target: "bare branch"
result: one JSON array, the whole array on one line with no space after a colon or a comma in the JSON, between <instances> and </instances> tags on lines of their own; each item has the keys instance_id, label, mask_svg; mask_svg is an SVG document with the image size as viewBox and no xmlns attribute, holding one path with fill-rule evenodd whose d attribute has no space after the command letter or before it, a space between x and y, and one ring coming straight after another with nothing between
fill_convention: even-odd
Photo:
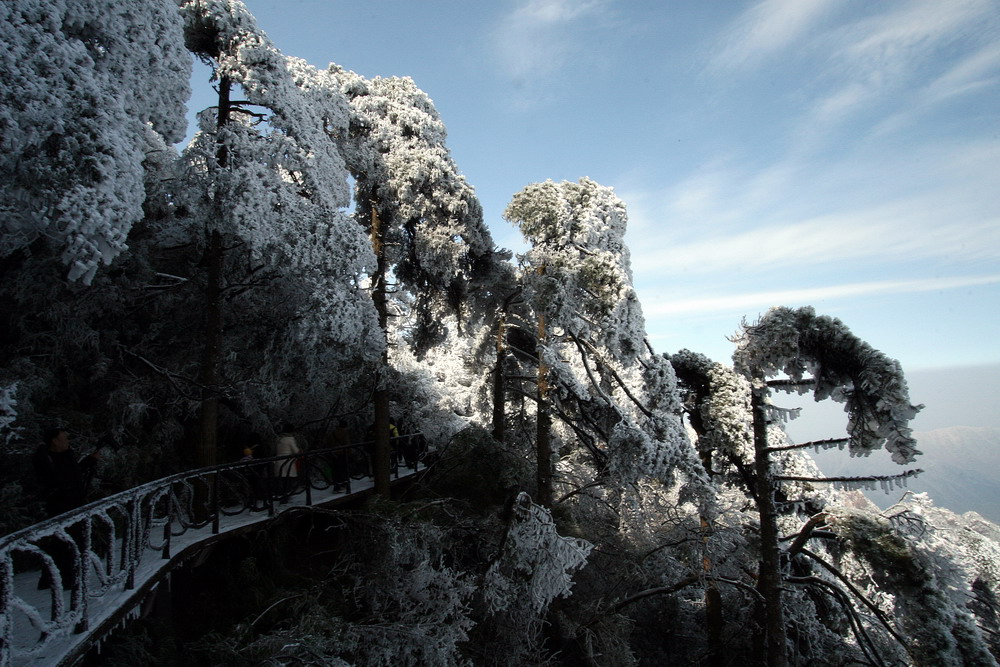
<instances>
[{"instance_id":1,"label":"bare branch","mask_svg":"<svg viewBox=\"0 0 1000 667\"><path fill-rule=\"evenodd\" d=\"M811 538L814 531L817 527L825 522L828 517L827 513L820 513L811 517L795 538L793 542L786 551L789 556L793 556L802 550L809 539Z\"/></svg>"},{"instance_id":2,"label":"bare branch","mask_svg":"<svg viewBox=\"0 0 1000 667\"><path fill-rule=\"evenodd\" d=\"M182 380L185 384L202 389L206 389L203 385L190 378L172 372L159 366L142 356L132 351L121 345L117 347L124 353L140 361L155 372L165 377L177 392L183 397L190 400L198 400L199 397L186 391L178 384L177 380Z\"/></svg>"},{"instance_id":3,"label":"bare branch","mask_svg":"<svg viewBox=\"0 0 1000 667\"><path fill-rule=\"evenodd\" d=\"M647 589L622 600L615 604L610 610L611 613L616 613L626 606L652 596L666 594L672 594L697 582L699 577L691 575L671 586Z\"/></svg>"},{"instance_id":4,"label":"bare branch","mask_svg":"<svg viewBox=\"0 0 1000 667\"><path fill-rule=\"evenodd\" d=\"M595 480L588 483L581 487L577 488L558 499L554 504L558 504L563 502L573 496L594 487L601 486L604 484L604 480Z\"/></svg>"}]
</instances>

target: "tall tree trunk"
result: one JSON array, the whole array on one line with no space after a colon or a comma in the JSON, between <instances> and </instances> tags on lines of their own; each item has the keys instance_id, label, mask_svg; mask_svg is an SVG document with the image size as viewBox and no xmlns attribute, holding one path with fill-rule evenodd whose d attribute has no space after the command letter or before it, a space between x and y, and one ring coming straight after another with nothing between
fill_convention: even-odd
<instances>
[{"instance_id":1,"label":"tall tree trunk","mask_svg":"<svg viewBox=\"0 0 1000 667\"><path fill-rule=\"evenodd\" d=\"M712 523L704 513L699 514L702 533L702 567L706 580L704 597L705 613L705 627L708 650L707 667L723 667L725 660L722 642L724 623L721 594L715 581L708 579L714 570L710 549L710 539L712 532ZM699 455L707 476L711 478L713 474L712 463L712 450L702 445L701 441L706 435L706 429L698 407L689 412L689 422L697 435L699 442Z\"/></svg>"},{"instance_id":2,"label":"tall tree trunk","mask_svg":"<svg viewBox=\"0 0 1000 667\"><path fill-rule=\"evenodd\" d=\"M709 667L723 667L725 660L722 644L723 629L724 625L721 595L715 582L707 579L704 598L706 616L705 620L709 654L707 663ZM701 516L700 520L703 533L702 538L703 556L702 561L703 573L707 576L712 574L713 568L709 548L709 541L711 530L711 524L705 516Z\"/></svg>"},{"instance_id":3,"label":"tall tree trunk","mask_svg":"<svg viewBox=\"0 0 1000 667\"><path fill-rule=\"evenodd\" d=\"M758 584L758 590L764 600L764 642L766 664L770 667L783 667L787 666L786 653L786 634L781 595L781 581L779 539L769 454L767 450L767 420L764 381L754 378L751 400L753 423L758 502L761 548Z\"/></svg>"},{"instance_id":4,"label":"tall tree trunk","mask_svg":"<svg viewBox=\"0 0 1000 667\"><path fill-rule=\"evenodd\" d=\"M375 493L386 499L391 498L390 473L390 432L389 393L385 383L385 372L388 368L388 309L386 283L387 261L385 250L385 232L383 224L378 215L374 200L371 205L371 242L377 260L375 274L372 278L372 297L376 310L380 327L386 342L381 356L380 367L376 380L376 386L373 397L374 423L374 437L373 480Z\"/></svg>"},{"instance_id":5,"label":"tall tree trunk","mask_svg":"<svg viewBox=\"0 0 1000 667\"><path fill-rule=\"evenodd\" d=\"M551 507L553 494L552 475L551 420L548 402L549 398L548 365L543 361L542 348L547 339L545 314L539 314L538 327L538 354L536 448L537 468L536 476L537 496L537 502L544 507Z\"/></svg>"},{"instance_id":6,"label":"tall tree trunk","mask_svg":"<svg viewBox=\"0 0 1000 667\"><path fill-rule=\"evenodd\" d=\"M222 283L225 252L221 234L217 228L210 231L203 261L206 273L203 344L199 381L201 385L201 402L199 408L199 430L193 459L197 467L205 467L217 464L217 443L219 407L218 388L221 377L222 344L223 334L223 290ZM221 77L219 85L219 96L217 126L219 130L230 122L230 102L231 80L227 77ZM221 141L217 150L217 163L220 168L228 167L228 148ZM215 201L216 214L221 216L223 202Z\"/></svg>"},{"instance_id":7,"label":"tall tree trunk","mask_svg":"<svg viewBox=\"0 0 1000 667\"><path fill-rule=\"evenodd\" d=\"M504 442L505 436L505 406L506 400L504 371L506 363L507 348L506 341L506 313L501 313L498 318L495 344L496 350L496 364L493 376L492 407L492 435L499 442Z\"/></svg>"},{"instance_id":8,"label":"tall tree trunk","mask_svg":"<svg viewBox=\"0 0 1000 667\"><path fill-rule=\"evenodd\" d=\"M200 378L201 390L201 402L199 412L199 439L195 454L195 463L197 467L205 467L217 464L217 442L219 401L217 392L220 379L223 316L222 297L222 273L224 253L221 235L217 229L210 233L209 244L205 252L205 259L207 279L205 294L204 333Z\"/></svg>"}]
</instances>

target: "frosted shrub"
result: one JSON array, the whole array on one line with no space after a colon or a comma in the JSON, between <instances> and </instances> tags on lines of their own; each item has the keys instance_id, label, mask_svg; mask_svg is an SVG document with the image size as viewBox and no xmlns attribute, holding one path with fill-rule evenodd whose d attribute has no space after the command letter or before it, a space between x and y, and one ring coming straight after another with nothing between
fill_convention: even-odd
<instances>
[{"instance_id":1,"label":"frosted shrub","mask_svg":"<svg viewBox=\"0 0 1000 667\"><path fill-rule=\"evenodd\" d=\"M956 563L937 562L942 558L949 558L944 550L928 548L926 544L906 537L893 530L888 519L856 510L840 509L835 512L834 531L850 544L855 554L871 566L871 575L880 588L894 597L894 606L907 642L909 654L917 665L926 666L996 665L970 612L965 605L965 594L958 600L948 595L950 590L968 586L954 575L962 571Z\"/></svg>"},{"instance_id":2,"label":"frosted shrub","mask_svg":"<svg viewBox=\"0 0 1000 667\"><path fill-rule=\"evenodd\" d=\"M14 382L4 387L0 387L0 444L8 444L17 434L17 430L13 425L17 418L17 405L16 394L18 383Z\"/></svg>"},{"instance_id":3,"label":"frosted shrub","mask_svg":"<svg viewBox=\"0 0 1000 667\"><path fill-rule=\"evenodd\" d=\"M524 607L535 615L541 615L555 598L569 595L573 584L571 573L585 564L593 546L584 540L559 536L549 511L531 502L529 495L521 492L514 501L510 526L500 555L487 572L482 593L490 611L495 613Z\"/></svg>"},{"instance_id":4,"label":"frosted shrub","mask_svg":"<svg viewBox=\"0 0 1000 667\"><path fill-rule=\"evenodd\" d=\"M376 545L381 554L374 562L375 569L357 583L355 590L356 600L377 622L351 624L346 633L356 644L355 664L376 667L395 667L405 665L465 665L457 647L468 638L467 632L474 624L469 614L469 604L475 586L471 577L445 564L444 534L431 524L403 524L390 521L376 532L386 542Z\"/></svg>"}]
</instances>

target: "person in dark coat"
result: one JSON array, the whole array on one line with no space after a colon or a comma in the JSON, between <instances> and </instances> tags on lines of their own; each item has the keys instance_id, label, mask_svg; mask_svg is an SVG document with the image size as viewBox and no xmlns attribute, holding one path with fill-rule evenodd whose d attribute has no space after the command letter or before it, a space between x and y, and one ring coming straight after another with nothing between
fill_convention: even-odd
<instances>
[{"instance_id":1,"label":"person in dark coat","mask_svg":"<svg viewBox=\"0 0 1000 667\"><path fill-rule=\"evenodd\" d=\"M357 465L351 463L351 458L357 451L347 449L352 443L352 436L346 420L340 419L336 428L327 433L324 444L327 449L338 449L332 455L332 464L331 475L335 491L346 490L348 478L351 472L351 468Z\"/></svg>"},{"instance_id":2,"label":"person in dark coat","mask_svg":"<svg viewBox=\"0 0 1000 667\"><path fill-rule=\"evenodd\" d=\"M85 503L87 488L98 460L96 452L89 455L81 460L71 446L68 432L64 429L54 428L46 431L43 436L43 442L34 453L32 462L44 498L47 515L53 517L81 506Z\"/></svg>"},{"instance_id":3,"label":"person in dark coat","mask_svg":"<svg viewBox=\"0 0 1000 667\"><path fill-rule=\"evenodd\" d=\"M65 429L53 428L43 433L43 442L32 456L32 462L42 493L48 517L55 517L85 504L89 483L98 460L96 451L81 460L70 445L69 433ZM61 574L64 588L71 588L74 579L72 550L69 545L58 539L51 539L44 548L51 554ZM82 528L81 524L74 524L67 529L71 537L80 545ZM38 588L48 588L52 585L49 570L43 568Z\"/></svg>"}]
</instances>

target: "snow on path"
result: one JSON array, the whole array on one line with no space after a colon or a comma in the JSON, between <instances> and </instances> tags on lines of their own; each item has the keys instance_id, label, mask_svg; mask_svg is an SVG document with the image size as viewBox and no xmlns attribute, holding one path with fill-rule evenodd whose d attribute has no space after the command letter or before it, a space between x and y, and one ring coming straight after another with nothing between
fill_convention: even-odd
<instances>
[{"instance_id":1,"label":"snow on path","mask_svg":"<svg viewBox=\"0 0 1000 667\"><path fill-rule=\"evenodd\" d=\"M162 544L154 546L152 538L144 541L136 563L133 587L126 588L123 569L117 568L113 561L121 558L123 537L116 537L110 565L103 573L93 561L88 561L84 617L88 628L80 633L74 632L75 617L70 614L72 591L66 590L55 596L53 590L38 590L39 570L33 569L19 573L13 570L15 560L8 555L7 589L3 609L0 613L0 629L6 628L10 641L0 646L0 667L56 665L71 655L77 657L92 644L98 645L113 629L140 615L142 601L160 585L170 570L197 553L196 546L245 527L266 522L290 509L307 506L306 491L302 489L288 498L287 502L274 504L274 516L263 510L255 511L243 510L240 514L220 516L218 533L213 533L211 522L201 528L189 528L180 534L170 535L169 558L163 557ZM368 493L374 484L370 478L351 479L350 492L312 489L312 506L321 505ZM49 625L50 635L46 642L42 630L47 619L69 619ZM397 480L414 475L416 470L400 469ZM58 607L53 617L53 606ZM155 528L162 530L162 523ZM96 555L90 550L89 557Z\"/></svg>"}]
</instances>

